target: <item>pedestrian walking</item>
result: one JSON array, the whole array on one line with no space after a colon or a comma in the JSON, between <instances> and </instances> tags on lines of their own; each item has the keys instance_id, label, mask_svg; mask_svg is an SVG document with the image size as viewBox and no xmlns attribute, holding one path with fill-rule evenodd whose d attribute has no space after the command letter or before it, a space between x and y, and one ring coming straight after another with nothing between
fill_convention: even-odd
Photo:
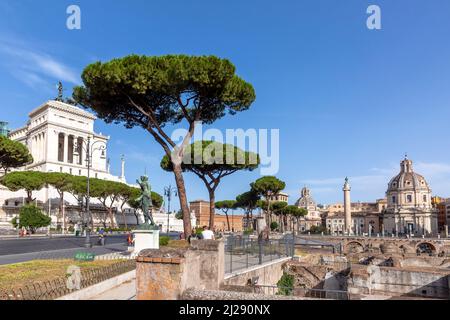
<instances>
[{"instance_id":1,"label":"pedestrian walking","mask_svg":"<svg viewBox=\"0 0 450 320\"><path fill-rule=\"evenodd\" d=\"M105 239L106 235L104 230L102 227L99 232L99 240L98 238L99 245L104 246L105 244Z\"/></svg>"},{"instance_id":2,"label":"pedestrian walking","mask_svg":"<svg viewBox=\"0 0 450 320\"><path fill-rule=\"evenodd\" d=\"M209 230L209 227L204 225L202 233L202 238L206 240L215 240L215 236L213 231Z\"/></svg>"},{"instance_id":3,"label":"pedestrian walking","mask_svg":"<svg viewBox=\"0 0 450 320\"><path fill-rule=\"evenodd\" d=\"M131 233L132 232L128 232L127 238L127 242L128 246L132 246L133 244L133 237Z\"/></svg>"}]
</instances>

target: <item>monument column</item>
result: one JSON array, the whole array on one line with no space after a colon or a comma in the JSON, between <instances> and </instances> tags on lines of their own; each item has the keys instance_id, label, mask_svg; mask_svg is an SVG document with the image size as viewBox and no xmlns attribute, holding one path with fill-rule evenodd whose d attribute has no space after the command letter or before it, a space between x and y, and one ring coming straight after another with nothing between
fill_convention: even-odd
<instances>
[{"instance_id":1,"label":"monument column","mask_svg":"<svg viewBox=\"0 0 450 320\"><path fill-rule=\"evenodd\" d=\"M125 159L123 154L121 157L121 174L120 179L121 181L125 181L126 180L125 177Z\"/></svg>"},{"instance_id":2,"label":"monument column","mask_svg":"<svg viewBox=\"0 0 450 320\"><path fill-rule=\"evenodd\" d=\"M345 222L344 231L347 235L351 235L352 233L351 209L351 204L350 193L351 189L348 180L346 176L345 183L343 188L344 196L344 206Z\"/></svg>"},{"instance_id":3,"label":"monument column","mask_svg":"<svg viewBox=\"0 0 450 320\"><path fill-rule=\"evenodd\" d=\"M63 146L64 144L63 151L63 161L64 163L68 162L68 149L69 145L68 138L68 134L65 134L64 132L64 139Z\"/></svg>"}]
</instances>

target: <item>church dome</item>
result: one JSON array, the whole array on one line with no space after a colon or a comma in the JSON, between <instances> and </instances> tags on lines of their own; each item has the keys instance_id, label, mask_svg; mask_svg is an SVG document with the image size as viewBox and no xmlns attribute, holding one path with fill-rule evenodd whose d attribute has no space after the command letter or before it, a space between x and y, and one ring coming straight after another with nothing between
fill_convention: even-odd
<instances>
[{"instance_id":1,"label":"church dome","mask_svg":"<svg viewBox=\"0 0 450 320\"><path fill-rule=\"evenodd\" d=\"M305 208L309 210L316 210L316 203L312 197L308 188L304 187L301 191L301 197L296 201L295 205L298 207Z\"/></svg>"},{"instance_id":2,"label":"church dome","mask_svg":"<svg viewBox=\"0 0 450 320\"><path fill-rule=\"evenodd\" d=\"M423 176L414 172L413 168L412 161L405 157L405 158L400 165L400 173L390 180L386 194L388 198L388 207L404 206L405 207L422 207L431 205L431 190L427 182Z\"/></svg>"},{"instance_id":3,"label":"church dome","mask_svg":"<svg viewBox=\"0 0 450 320\"><path fill-rule=\"evenodd\" d=\"M400 173L391 179L389 183L387 192L398 191L408 191L406 190L415 191L428 191L430 190L429 186L427 182L423 176L419 174L414 172L412 166L412 161L405 158L401 163L401 168Z\"/></svg>"}]
</instances>

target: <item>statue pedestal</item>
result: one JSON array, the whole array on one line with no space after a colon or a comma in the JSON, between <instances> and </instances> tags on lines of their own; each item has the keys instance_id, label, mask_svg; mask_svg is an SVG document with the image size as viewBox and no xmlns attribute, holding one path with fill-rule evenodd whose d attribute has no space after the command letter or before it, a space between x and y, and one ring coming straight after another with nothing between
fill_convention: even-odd
<instances>
[{"instance_id":1,"label":"statue pedestal","mask_svg":"<svg viewBox=\"0 0 450 320\"><path fill-rule=\"evenodd\" d=\"M159 230L135 230L131 231L133 232L135 238L134 245L134 253L138 253L142 250L147 249L159 249Z\"/></svg>"}]
</instances>

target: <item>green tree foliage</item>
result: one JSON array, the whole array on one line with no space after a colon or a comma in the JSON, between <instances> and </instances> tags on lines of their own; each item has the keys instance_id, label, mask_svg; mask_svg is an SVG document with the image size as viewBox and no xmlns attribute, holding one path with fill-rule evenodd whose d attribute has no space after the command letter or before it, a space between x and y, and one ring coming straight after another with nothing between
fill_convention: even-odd
<instances>
[{"instance_id":1,"label":"green tree foliage","mask_svg":"<svg viewBox=\"0 0 450 320\"><path fill-rule=\"evenodd\" d=\"M110 181L99 179L90 179L90 195L93 197L98 198L107 212L107 216L105 215L102 220L104 226L106 229L106 219L108 215L110 222L111 228L115 228L114 213L115 205L123 193L129 186L125 184L120 182Z\"/></svg>"},{"instance_id":2,"label":"green tree foliage","mask_svg":"<svg viewBox=\"0 0 450 320\"><path fill-rule=\"evenodd\" d=\"M139 126L147 130L161 146L174 163L173 171L178 190L180 205L183 212L184 230L187 237L191 232L190 217L181 165L181 160L185 150L191 139L197 122L201 121L209 125L227 113L232 114L248 109L255 99L254 88L235 74L235 67L230 61L212 56L189 56L185 55L147 56L130 55L126 57L109 61L105 63L97 62L87 66L82 73L83 86L75 87L73 97L76 102L87 108L94 110L99 117L107 122L123 123L128 128ZM184 120L187 125L187 132L181 145L177 146L164 129L166 125L178 123Z\"/></svg>"},{"instance_id":3,"label":"green tree foliage","mask_svg":"<svg viewBox=\"0 0 450 320\"><path fill-rule=\"evenodd\" d=\"M229 210L233 210L235 208L236 204L236 200L222 200L224 201L219 201L215 203L215 207L222 211L226 216L227 222L228 231L231 231L230 223L228 214Z\"/></svg>"},{"instance_id":4,"label":"green tree foliage","mask_svg":"<svg viewBox=\"0 0 450 320\"><path fill-rule=\"evenodd\" d=\"M43 173L44 179L46 184L52 186L57 191L60 198L59 201L59 214L62 218L63 222L63 231L65 232L66 221L64 201L65 193L70 191L74 182L74 176L69 174L63 173L53 172Z\"/></svg>"},{"instance_id":5,"label":"green tree foliage","mask_svg":"<svg viewBox=\"0 0 450 320\"><path fill-rule=\"evenodd\" d=\"M253 210L254 210L259 206L257 206L259 199L260 201L260 196L255 192L251 190L241 194L236 197L236 201L235 206L237 208L243 209L247 217L247 221L252 221L253 219Z\"/></svg>"},{"instance_id":6,"label":"green tree foliage","mask_svg":"<svg viewBox=\"0 0 450 320\"><path fill-rule=\"evenodd\" d=\"M132 199L136 199L139 195L140 191L140 189L135 187L131 187L127 185L124 186L126 187L121 188L120 192L119 193L119 198L121 202L121 211L123 218L125 229L128 229L128 227L124 210L124 206Z\"/></svg>"},{"instance_id":7,"label":"green tree foliage","mask_svg":"<svg viewBox=\"0 0 450 320\"><path fill-rule=\"evenodd\" d=\"M299 221L301 217L305 217L308 213L307 209L303 208L296 207L297 209L298 210L294 210L290 213L295 220L296 222L297 233L299 232L299 228L300 224Z\"/></svg>"},{"instance_id":8,"label":"green tree foliage","mask_svg":"<svg viewBox=\"0 0 450 320\"><path fill-rule=\"evenodd\" d=\"M270 226L271 219L270 202L270 197L276 195L286 187L285 182L284 182L273 176L265 176L258 179L250 185L252 190L260 195L266 199L267 203L266 214L267 212L267 221Z\"/></svg>"},{"instance_id":9,"label":"green tree foliage","mask_svg":"<svg viewBox=\"0 0 450 320\"><path fill-rule=\"evenodd\" d=\"M20 167L33 162L33 158L29 152L28 148L20 142L14 141L6 137L0 136L0 169L3 169L6 174L10 168L15 168Z\"/></svg>"},{"instance_id":10,"label":"green tree foliage","mask_svg":"<svg viewBox=\"0 0 450 320\"><path fill-rule=\"evenodd\" d=\"M27 196L27 203L34 201L32 194L33 191L37 191L41 189L45 186L45 181L44 174L40 172L34 171L15 171L7 174L0 179L0 183L12 191L26 190Z\"/></svg>"},{"instance_id":11,"label":"green tree foliage","mask_svg":"<svg viewBox=\"0 0 450 320\"><path fill-rule=\"evenodd\" d=\"M130 207L134 209L134 214L136 218L137 223L139 226L139 211L141 210L140 203L137 199L140 195L140 190L135 188L133 188L137 190L137 192L134 192L131 198L129 199L127 203ZM159 194L153 191L151 193L152 204L156 209L160 209L163 203L163 197Z\"/></svg>"},{"instance_id":12,"label":"green tree foliage","mask_svg":"<svg viewBox=\"0 0 450 320\"><path fill-rule=\"evenodd\" d=\"M175 215L175 217L176 219L181 220L183 217L182 212L180 209Z\"/></svg>"},{"instance_id":13,"label":"green tree foliage","mask_svg":"<svg viewBox=\"0 0 450 320\"><path fill-rule=\"evenodd\" d=\"M277 282L278 292L279 295L284 295L288 296L292 295L294 288L295 279L294 276L286 273L283 273L281 279Z\"/></svg>"},{"instance_id":14,"label":"green tree foliage","mask_svg":"<svg viewBox=\"0 0 450 320\"><path fill-rule=\"evenodd\" d=\"M279 227L279 225L276 221L272 221L270 224L270 228L273 232L274 231Z\"/></svg>"},{"instance_id":15,"label":"green tree foliage","mask_svg":"<svg viewBox=\"0 0 450 320\"><path fill-rule=\"evenodd\" d=\"M300 208L294 205L286 205L285 207L281 209L281 218L280 222L283 228L282 232L283 231L285 231L287 227L288 217L292 220L296 220L297 222L297 228L298 226L298 222L299 218L306 215L307 214L307 210L303 208Z\"/></svg>"},{"instance_id":16,"label":"green tree foliage","mask_svg":"<svg viewBox=\"0 0 450 320\"><path fill-rule=\"evenodd\" d=\"M26 205L21 208L19 214L19 225L17 222L17 218L14 218L11 222L14 227L18 227L20 228L24 227L29 230L34 234L36 229L49 226L51 223L51 218L43 213L39 208L33 205Z\"/></svg>"},{"instance_id":17,"label":"green tree foliage","mask_svg":"<svg viewBox=\"0 0 450 320\"><path fill-rule=\"evenodd\" d=\"M198 176L204 183L208 191L210 206L210 214L209 225L210 229L214 229L215 205L215 192L221 181L221 179L240 170L245 170L252 171L258 167L260 160L258 155L254 153L244 151L239 148L229 144L224 144L213 141L197 141L187 147L181 165L182 170L192 172ZM168 155L165 155L161 161L161 167L167 171L173 171L173 164ZM229 220L227 215L228 227L229 229Z\"/></svg>"},{"instance_id":18,"label":"green tree foliage","mask_svg":"<svg viewBox=\"0 0 450 320\"><path fill-rule=\"evenodd\" d=\"M324 234L328 234L329 233L326 227L322 225L318 226L311 226L309 232L313 234L321 234L323 232Z\"/></svg>"}]
</instances>

